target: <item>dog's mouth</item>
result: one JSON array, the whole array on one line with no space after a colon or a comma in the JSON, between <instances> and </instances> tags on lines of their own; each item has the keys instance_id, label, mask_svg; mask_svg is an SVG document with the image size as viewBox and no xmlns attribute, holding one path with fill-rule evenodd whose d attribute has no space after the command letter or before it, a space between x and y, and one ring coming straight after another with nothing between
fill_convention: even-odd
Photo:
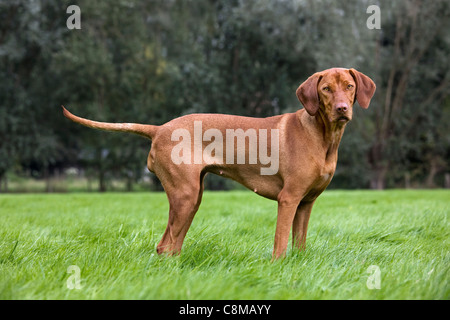
<instances>
[{"instance_id":1,"label":"dog's mouth","mask_svg":"<svg viewBox=\"0 0 450 320\"><path fill-rule=\"evenodd\" d=\"M350 121L351 119L349 117L345 116L342 116L338 117L337 121L340 122L341 122L345 123Z\"/></svg>"}]
</instances>

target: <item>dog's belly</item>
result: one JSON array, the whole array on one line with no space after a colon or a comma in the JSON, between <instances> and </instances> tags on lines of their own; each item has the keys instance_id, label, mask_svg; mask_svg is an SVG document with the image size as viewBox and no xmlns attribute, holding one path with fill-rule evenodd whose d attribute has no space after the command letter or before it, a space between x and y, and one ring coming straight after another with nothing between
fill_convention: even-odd
<instances>
[{"instance_id":1,"label":"dog's belly","mask_svg":"<svg viewBox=\"0 0 450 320\"><path fill-rule=\"evenodd\" d=\"M245 165L245 166L234 164L236 165L231 165L221 166L213 165L205 167L205 171L213 173L220 176L234 180L259 195L272 200L277 200L278 195L282 189L283 185L281 178L277 175L260 175L260 165Z\"/></svg>"}]
</instances>

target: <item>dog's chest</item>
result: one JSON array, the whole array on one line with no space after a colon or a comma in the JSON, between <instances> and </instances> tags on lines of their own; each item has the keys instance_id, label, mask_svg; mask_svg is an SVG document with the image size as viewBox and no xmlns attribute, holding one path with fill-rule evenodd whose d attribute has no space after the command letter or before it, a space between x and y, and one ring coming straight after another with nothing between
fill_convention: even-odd
<instances>
[{"instance_id":1,"label":"dog's chest","mask_svg":"<svg viewBox=\"0 0 450 320\"><path fill-rule=\"evenodd\" d=\"M329 184L335 172L336 166L337 161L333 159L334 160L329 161L325 161L325 162L324 166L323 166L319 176L319 180L326 185L325 187Z\"/></svg>"},{"instance_id":2,"label":"dog's chest","mask_svg":"<svg viewBox=\"0 0 450 320\"><path fill-rule=\"evenodd\" d=\"M334 170L325 170L319 175L315 182L315 184L312 188L318 191L321 192L328 186L332 179L334 172Z\"/></svg>"},{"instance_id":3,"label":"dog's chest","mask_svg":"<svg viewBox=\"0 0 450 320\"><path fill-rule=\"evenodd\" d=\"M315 200L327 187L331 181L335 171L336 165L332 163L331 164L325 165L322 168L314 181L310 186L309 191L305 199L310 200Z\"/></svg>"},{"instance_id":4,"label":"dog's chest","mask_svg":"<svg viewBox=\"0 0 450 320\"><path fill-rule=\"evenodd\" d=\"M330 182L333 175L333 173L329 172L331 173L326 173L322 174L319 178L320 182L328 184Z\"/></svg>"}]
</instances>

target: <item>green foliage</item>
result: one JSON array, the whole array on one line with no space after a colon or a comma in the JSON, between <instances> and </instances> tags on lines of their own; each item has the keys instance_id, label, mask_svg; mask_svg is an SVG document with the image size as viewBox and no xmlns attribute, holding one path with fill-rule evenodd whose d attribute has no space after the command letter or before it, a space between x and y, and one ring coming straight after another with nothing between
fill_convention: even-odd
<instances>
[{"instance_id":1,"label":"green foliage","mask_svg":"<svg viewBox=\"0 0 450 320\"><path fill-rule=\"evenodd\" d=\"M0 190L5 189L6 172L16 171L43 178L72 166L93 171L99 180L100 189L107 189L107 179L123 179L132 183L141 178L149 143L139 138L97 132L68 123L61 115L59 105L66 105L77 114L98 120L160 124L180 115L197 112L217 112L261 117L294 111L301 107L294 93L298 85L314 72L334 66L356 68L373 78L377 84L377 91L368 111L358 110L343 139L338 170L331 186L357 188L425 185L431 187L444 184L443 174L449 171L450 131L447 119L449 104L449 66L450 44L448 30L450 5L443 0L426 3L409 0L380 3L382 30L369 30L366 26L368 1L224 1L121 1L77 1L81 11L81 30L68 30L66 25L68 1L52 0L42 1L19 0L0 2Z\"/></svg>"}]
</instances>

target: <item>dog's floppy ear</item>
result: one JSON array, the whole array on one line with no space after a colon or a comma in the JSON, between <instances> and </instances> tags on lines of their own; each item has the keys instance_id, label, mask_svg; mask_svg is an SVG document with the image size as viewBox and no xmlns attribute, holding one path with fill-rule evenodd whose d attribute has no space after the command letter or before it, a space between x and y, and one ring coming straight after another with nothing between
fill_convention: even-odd
<instances>
[{"instance_id":1,"label":"dog's floppy ear","mask_svg":"<svg viewBox=\"0 0 450 320\"><path fill-rule=\"evenodd\" d=\"M304 82L300 85L296 91L296 94L299 100L303 105L309 115L314 116L319 108L318 85L321 78L321 73L316 73L311 76Z\"/></svg>"},{"instance_id":2,"label":"dog's floppy ear","mask_svg":"<svg viewBox=\"0 0 450 320\"><path fill-rule=\"evenodd\" d=\"M356 82L356 99L362 108L367 109L374 94L376 89L376 85L369 77L362 73L352 68L348 70Z\"/></svg>"}]
</instances>

